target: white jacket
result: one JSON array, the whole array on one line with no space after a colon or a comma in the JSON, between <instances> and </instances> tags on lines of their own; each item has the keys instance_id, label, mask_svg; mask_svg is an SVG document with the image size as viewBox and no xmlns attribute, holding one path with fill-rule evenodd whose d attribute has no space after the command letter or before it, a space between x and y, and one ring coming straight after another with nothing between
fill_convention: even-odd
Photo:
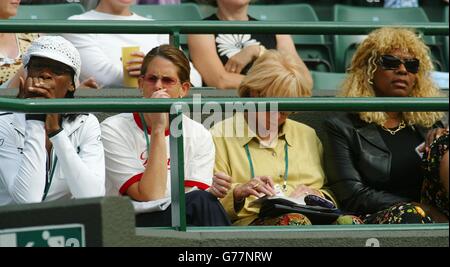
<instances>
[{"instance_id":1,"label":"white jacket","mask_svg":"<svg viewBox=\"0 0 450 267\"><path fill-rule=\"evenodd\" d=\"M61 199L97 197L105 195L105 177L104 154L99 123L96 117L91 114L78 116L73 122L63 121L62 126L64 130L49 139L53 143L51 166L47 167L47 152L45 146L45 131L43 122L34 120L25 121L25 114L12 113L0 114L0 205L5 205L13 203L24 203L41 202L43 195L47 177L50 177L51 170L54 169L50 187L45 201ZM57 156L56 166L53 165Z\"/></svg>"}]
</instances>

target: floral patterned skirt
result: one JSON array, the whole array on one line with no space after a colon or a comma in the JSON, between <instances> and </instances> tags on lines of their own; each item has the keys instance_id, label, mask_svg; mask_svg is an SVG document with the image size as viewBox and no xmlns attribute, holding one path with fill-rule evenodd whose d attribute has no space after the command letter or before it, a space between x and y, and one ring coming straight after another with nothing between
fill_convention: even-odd
<instances>
[{"instance_id":1,"label":"floral patterned skirt","mask_svg":"<svg viewBox=\"0 0 450 267\"><path fill-rule=\"evenodd\" d=\"M430 217L426 215L422 208L411 203L399 203L394 205L387 209L378 212L373 214L366 215L361 217L362 221L366 224L420 224L431 223L433 222Z\"/></svg>"},{"instance_id":2,"label":"floral patterned skirt","mask_svg":"<svg viewBox=\"0 0 450 267\"><path fill-rule=\"evenodd\" d=\"M421 202L435 207L443 214L448 218L449 216L449 196L444 187L441 181L440 176L440 162L444 154L448 151L449 139L449 133L443 135L436 139L430 146L430 150L429 154L424 157L422 161L424 172L424 180L422 189Z\"/></svg>"},{"instance_id":3,"label":"floral patterned skirt","mask_svg":"<svg viewBox=\"0 0 450 267\"><path fill-rule=\"evenodd\" d=\"M293 226L306 225L312 225L311 221L304 215L299 213L289 213L274 217L258 218L249 225L271 226L269 225L276 226L290 226L295 225ZM333 224L337 225L346 224L363 224L362 220L355 216L351 215L341 215Z\"/></svg>"},{"instance_id":4,"label":"floral patterned skirt","mask_svg":"<svg viewBox=\"0 0 450 267\"><path fill-rule=\"evenodd\" d=\"M258 225L263 226L261 225L270 226L270 225L277 226L290 226L295 225L293 226L306 225L310 225L312 224L310 220L305 216L299 213L288 213L275 217L271 217L259 218L253 221L250 225Z\"/></svg>"}]
</instances>

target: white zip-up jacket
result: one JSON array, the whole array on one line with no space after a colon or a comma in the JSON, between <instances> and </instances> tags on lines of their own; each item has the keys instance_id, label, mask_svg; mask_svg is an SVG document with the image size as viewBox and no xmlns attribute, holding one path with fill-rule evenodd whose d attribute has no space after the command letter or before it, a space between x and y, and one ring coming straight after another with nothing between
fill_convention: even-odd
<instances>
[{"instance_id":1,"label":"white zip-up jacket","mask_svg":"<svg viewBox=\"0 0 450 267\"><path fill-rule=\"evenodd\" d=\"M49 162L45 145L46 135L43 122L35 120L25 120L25 115L18 113L0 113L0 205L4 205L16 203L26 203L41 202L44 194L46 179L52 177L49 190L45 201L64 199L99 197L105 195L105 173L104 154L99 123L95 115L79 115L72 123L64 119L62 125L63 130L49 139L53 145L50 162Z\"/></svg>"}]
</instances>

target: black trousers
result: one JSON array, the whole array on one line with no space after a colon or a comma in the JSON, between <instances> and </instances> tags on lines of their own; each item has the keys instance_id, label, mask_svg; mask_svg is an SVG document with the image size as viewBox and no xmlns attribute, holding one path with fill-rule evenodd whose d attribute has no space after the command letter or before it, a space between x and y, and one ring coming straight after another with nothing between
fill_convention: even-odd
<instances>
[{"instance_id":1,"label":"black trousers","mask_svg":"<svg viewBox=\"0 0 450 267\"><path fill-rule=\"evenodd\" d=\"M186 194L186 218L188 226L229 226L231 223L229 218L223 207L216 197L208 192L200 190L196 190ZM171 226L171 206L164 211L136 214L136 227L154 227Z\"/></svg>"}]
</instances>

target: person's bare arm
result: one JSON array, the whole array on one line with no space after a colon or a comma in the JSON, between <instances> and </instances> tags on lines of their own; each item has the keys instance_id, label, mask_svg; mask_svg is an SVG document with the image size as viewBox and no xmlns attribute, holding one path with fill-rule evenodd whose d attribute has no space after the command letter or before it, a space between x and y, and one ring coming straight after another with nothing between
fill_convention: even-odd
<instances>
[{"instance_id":1,"label":"person's bare arm","mask_svg":"<svg viewBox=\"0 0 450 267\"><path fill-rule=\"evenodd\" d=\"M236 73L227 72L217 53L215 45L214 35L189 35L188 38L189 51L194 65L200 73L204 81L207 85L221 89L237 89L244 76Z\"/></svg>"},{"instance_id":2,"label":"person's bare arm","mask_svg":"<svg viewBox=\"0 0 450 267\"><path fill-rule=\"evenodd\" d=\"M251 46L244 47L241 51L230 58L228 60L224 67L227 72L231 73L235 73L237 74L241 73L244 68L250 63L257 59L260 53L261 46L257 45L249 45Z\"/></svg>"},{"instance_id":3,"label":"person's bare arm","mask_svg":"<svg viewBox=\"0 0 450 267\"><path fill-rule=\"evenodd\" d=\"M148 113L143 116L147 116L151 122L150 126L152 130L150 140L150 151L147 165L143 174L142 178L139 182L135 183L128 188L127 193L130 197L137 201L148 201L161 199L165 196L167 181L167 153L165 137L165 130L168 125L168 113ZM153 93L152 98L170 98L166 90L161 90Z\"/></svg>"}]
</instances>

